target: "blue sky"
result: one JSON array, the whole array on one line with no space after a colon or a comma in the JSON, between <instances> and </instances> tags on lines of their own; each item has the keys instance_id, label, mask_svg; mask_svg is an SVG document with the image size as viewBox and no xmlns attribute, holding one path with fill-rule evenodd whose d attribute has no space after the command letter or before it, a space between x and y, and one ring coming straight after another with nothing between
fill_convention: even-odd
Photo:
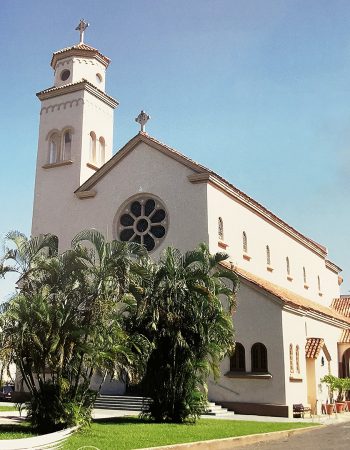
<instances>
[{"instance_id":1,"label":"blue sky","mask_svg":"<svg viewBox=\"0 0 350 450\"><path fill-rule=\"evenodd\" d=\"M1 198L0 239L10 230L16 229L30 234L39 114L39 103L34 94L52 85L54 75L49 65L52 52L78 42L78 34L74 29L80 18L86 18L90 23L85 40L112 59L107 78L107 92L121 103L116 112L114 148L118 149L138 132L134 118L143 108L153 117L146 129L151 135L216 171L300 231L329 248L329 258L344 269L343 293L350 292L349 224L350 164L350 1L276 0L123 0L94 1L0 0L0 19L2 68L0 72L1 112L0 130L2 135L0 177ZM11 290L10 282L0 282L0 299Z\"/></svg>"}]
</instances>

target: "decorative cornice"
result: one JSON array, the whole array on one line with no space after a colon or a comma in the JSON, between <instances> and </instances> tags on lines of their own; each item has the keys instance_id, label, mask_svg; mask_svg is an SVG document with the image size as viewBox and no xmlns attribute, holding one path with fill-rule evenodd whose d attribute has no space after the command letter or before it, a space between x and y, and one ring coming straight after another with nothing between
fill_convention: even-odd
<instances>
[{"instance_id":1,"label":"decorative cornice","mask_svg":"<svg viewBox=\"0 0 350 450\"><path fill-rule=\"evenodd\" d=\"M75 83L71 83L63 86L50 88L37 93L37 97L41 100L44 100L67 94L84 90L92 94L97 98L101 100L106 104L114 109L119 105L118 101L111 97L106 94L91 83L84 79Z\"/></svg>"},{"instance_id":2,"label":"decorative cornice","mask_svg":"<svg viewBox=\"0 0 350 450\"><path fill-rule=\"evenodd\" d=\"M325 260L325 266L336 274L338 275L342 270L341 268L334 263L329 260Z\"/></svg>"}]
</instances>

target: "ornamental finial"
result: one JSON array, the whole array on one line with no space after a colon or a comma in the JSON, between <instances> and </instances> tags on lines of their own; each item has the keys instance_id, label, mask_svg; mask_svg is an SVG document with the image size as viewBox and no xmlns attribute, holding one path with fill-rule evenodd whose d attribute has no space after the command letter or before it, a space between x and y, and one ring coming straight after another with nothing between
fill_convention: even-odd
<instances>
[{"instance_id":1,"label":"ornamental finial","mask_svg":"<svg viewBox=\"0 0 350 450\"><path fill-rule=\"evenodd\" d=\"M78 25L75 29L76 30L80 32L80 39L79 44L82 44L84 40L84 32L89 25L89 23L84 20L86 19L81 19Z\"/></svg>"},{"instance_id":2,"label":"ornamental finial","mask_svg":"<svg viewBox=\"0 0 350 450\"><path fill-rule=\"evenodd\" d=\"M151 117L145 112L142 110L140 114L135 118L135 121L141 125L141 132L145 132L145 126L148 121Z\"/></svg>"}]
</instances>

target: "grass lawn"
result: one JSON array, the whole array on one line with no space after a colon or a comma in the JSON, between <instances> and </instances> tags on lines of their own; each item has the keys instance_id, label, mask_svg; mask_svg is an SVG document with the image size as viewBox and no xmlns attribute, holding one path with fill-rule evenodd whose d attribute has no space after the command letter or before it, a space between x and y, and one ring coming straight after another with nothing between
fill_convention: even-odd
<instances>
[{"instance_id":1,"label":"grass lawn","mask_svg":"<svg viewBox=\"0 0 350 450\"><path fill-rule=\"evenodd\" d=\"M63 450L75 450L80 447L85 446L94 446L101 450L123 450L190 442L239 436L252 434L286 430L298 428L302 428L314 425L309 423L277 423L225 420L205 419L201 419L194 425L162 424L153 423L135 418L130 418L122 417L120 418L108 419L92 423L91 427L77 433L68 440L64 445Z\"/></svg>"},{"instance_id":2,"label":"grass lawn","mask_svg":"<svg viewBox=\"0 0 350 450\"><path fill-rule=\"evenodd\" d=\"M21 423L19 424L1 424L0 427L0 440L7 439L13 439L26 438L30 437L37 436L37 434L33 433L28 423Z\"/></svg>"},{"instance_id":3,"label":"grass lawn","mask_svg":"<svg viewBox=\"0 0 350 450\"><path fill-rule=\"evenodd\" d=\"M0 406L0 412L7 411L17 411L17 408L14 406Z\"/></svg>"}]
</instances>

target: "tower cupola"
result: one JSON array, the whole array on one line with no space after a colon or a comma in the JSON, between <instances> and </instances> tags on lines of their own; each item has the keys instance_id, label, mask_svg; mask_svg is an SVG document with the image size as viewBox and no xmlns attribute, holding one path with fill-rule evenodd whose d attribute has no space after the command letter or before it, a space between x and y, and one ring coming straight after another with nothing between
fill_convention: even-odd
<instances>
[{"instance_id":1,"label":"tower cupola","mask_svg":"<svg viewBox=\"0 0 350 450\"><path fill-rule=\"evenodd\" d=\"M105 91L105 76L106 70L111 60L102 54L95 48L88 45L83 42L84 32L88 25L82 18L76 30L80 30L80 42L72 46L54 52L51 61L51 66L54 70L54 87L60 87L69 84L76 83L85 80L96 86L99 90Z\"/></svg>"}]
</instances>

